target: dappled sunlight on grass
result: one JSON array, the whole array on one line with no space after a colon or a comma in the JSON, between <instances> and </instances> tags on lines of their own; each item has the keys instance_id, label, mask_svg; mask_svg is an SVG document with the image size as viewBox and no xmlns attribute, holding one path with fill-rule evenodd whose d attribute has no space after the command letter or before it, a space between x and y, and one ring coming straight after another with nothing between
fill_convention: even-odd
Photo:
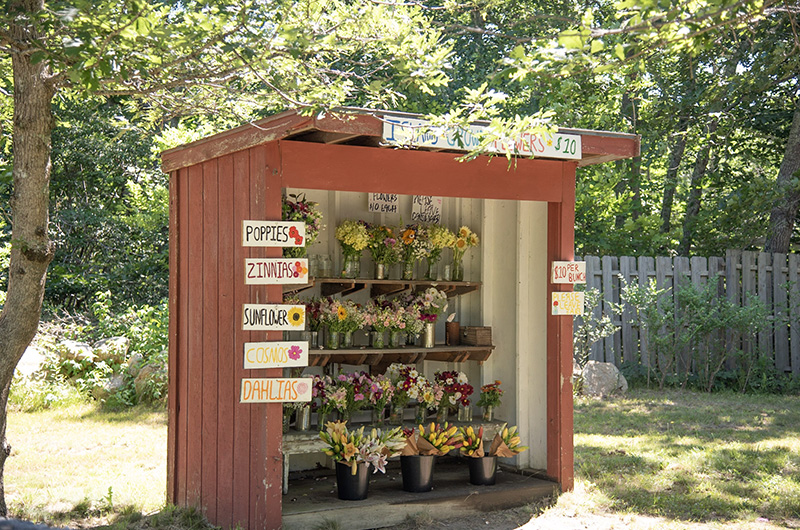
<instances>
[{"instance_id":1,"label":"dappled sunlight on grass","mask_svg":"<svg viewBox=\"0 0 800 530\"><path fill-rule=\"evenodd\" d=\"M800 438L796 427L800 424L800 400L796 397L721 395L669 392L650 392L609 401L577 399L575 414L576 477L591 483L609 499L612 510L629 511L683 521L734 520L761 517L790 520L800 517L800 482L797 471L800 467Z\"/></svg>"},{"instance_id":2,"label":"dappled sunlight on grass","mask_svg":"<svg viewBox=\"0 0 800 530\"><path fill-rule=\"evenodd\" d=\"M13 413L9 415L8 438L12 446L12 453L6 464L6 493L10 511L17 516L35 520L47 520L61 513L67 517L133 505L145 512L163 508L166 498L166 412L139 407L122 412L106 412L89 405L78 406L32 413Z\"/></svg>"}]
</instances>

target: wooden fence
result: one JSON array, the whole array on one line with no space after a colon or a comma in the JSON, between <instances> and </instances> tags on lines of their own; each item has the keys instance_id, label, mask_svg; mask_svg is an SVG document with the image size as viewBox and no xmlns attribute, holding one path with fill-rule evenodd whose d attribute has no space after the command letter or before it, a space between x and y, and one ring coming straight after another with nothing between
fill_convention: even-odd
<instances>
[{"instance_id":1,"label":"wooden fence","mask_svg":"<svg viewBox=\"0 0 800 530\"><path fill-rule=\"evenodd\" d=\"M677 303L677 286L689 281L700 288L711 278L718 278L718 294L737 304L746 304L747 298L757 296L769 310L772 325L756 336L759 355L769 357L778 371L792 373L795 377L800 375L800 254L775 254L752 252L728 251L725 257L605 257L586 256L587 290L593 288L601 292L603 301L594 311L597 316L603 311L609 314L610 303L620 304L620 277L627 282L645 284L654 278L658 289L667 289L672 303ZM613 313L613 323L619 327L616 333L593 344L589 358L598 361L612 362L619 366L622 362L648 364L647 340L640 340L639 325L631 308L627 304L621 314Z\"/></svg>"}]
</instances>

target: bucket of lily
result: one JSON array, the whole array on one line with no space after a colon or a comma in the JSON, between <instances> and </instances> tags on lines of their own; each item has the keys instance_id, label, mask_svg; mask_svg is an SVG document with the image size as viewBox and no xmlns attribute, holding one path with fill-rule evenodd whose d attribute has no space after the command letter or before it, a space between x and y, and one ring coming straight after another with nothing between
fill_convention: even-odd
<instances>
[{"instance_id":1,"label":"bucket of lily","mask_svg":"<svg viewBox=\"0 0 800 530\"><path fill-rule=\"evenodd\" d=\"M494 438L488 451L484 451L483 434L483 426L476 431L473 426L461 427L460 432L463 439L460 451L462 455L469 457L468 460L470 476L470 483L477 485L494 485L496 481L497 457L512 457L529 448L521 445L521 440L518 434L516 426L509 428L505 424Z\"/></svg>"},{"instance_id":2,"label":"bucket of lily","mask_svg":"<svg viewBox=\"0 0 800 530\"><path fill-rule=\"evenodd\" d=\"M403 490L411 492L427 492L433 488L433 471L436 456L444 455L459 447L461 438L456 426L441 425L432 422L426 430L425 426L420 425L418 435L412 430L403 431L406 436L406 444L400 454Z\"/></svg>"},{"instance_id":3,"label":"bucket of lily","mask_svg":"<svg viewBox=\"0 0 800 530\"><path fill-rule=\"evenodd\" d=\"M345 423L336 421L326 423L326 430L320 432L320 438L328 445L323 451L337 463L337 485L338 497L343 500L364 500L368 492L368 468L371 464L375 469L373 473L380 471L385 473L385 465L387 460L398 453L403 446L403 434L399 428L386 431L379 429L373 429L368 433L364 433L363 427L353 431L348 430Z\"/></svg>"}]
</instances>

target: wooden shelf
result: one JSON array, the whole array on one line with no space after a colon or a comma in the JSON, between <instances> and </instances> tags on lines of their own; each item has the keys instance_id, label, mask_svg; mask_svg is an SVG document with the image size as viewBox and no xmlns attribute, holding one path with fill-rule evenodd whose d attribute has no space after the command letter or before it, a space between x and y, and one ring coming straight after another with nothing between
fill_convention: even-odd
<instances>
[{"instance_id":1,"label":"wooden shelf","mask_svg":"<svg viewBox=\"0 0 800 530\"><path fill-rule=\"evenodd\" d=\"M431 287L435 287L444 292L449 297L460 296L478 290L482 282L462 282L418 280L402 280L386 279L382 280L358 278L354 279L340 278L313 278L306 284L284 285L284 294L294 294L318 285L322 296L331 296L337 294L344 296L369 288L371 297L398 294L406 291L411 292L419 292Z\"/></svg>"},{"instance_id":2,"label":"wooden shelf","mask_svg":"<svg viewBox=\"0 0 800 530\"><path fill-rule=\"evenodd\" d=\"M469 360L476 361L481 364L488 359L495 347L491 345L487 346L478 346L460 345L456 346L438 345L433 348L422 348L415 346L410 346L398 348L388 348L378 349L365 347L349 349L309 349L309 366L324 366L330 363L336 363L354 365L384 366L396 362L407 364L417 363L426 360L432 361L461 362Z\"/></svg>"}]
</instances>

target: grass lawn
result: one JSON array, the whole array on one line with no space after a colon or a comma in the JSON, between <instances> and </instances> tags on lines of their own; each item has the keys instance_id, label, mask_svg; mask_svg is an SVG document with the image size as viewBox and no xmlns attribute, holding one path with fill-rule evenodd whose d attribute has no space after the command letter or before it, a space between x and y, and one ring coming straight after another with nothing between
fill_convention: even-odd
<instances>
[{"instance_id":1,"label":"grass lawn","mask_svg":"<svg viewBox=\"0 0 800 530\"><path fill-rule=\"evenodd\" d=\"M7 437L13 449L5 468L6 499L11 516L36 521L59 522L89 518L107 513L131 511L152 512L163 508L166 500L166 411L137 408L119 412L105 412L92 405L79 405L67 408L31 413L9 412Z\"/></svg>"},{"instance_id":2,"label":"grass lawn","mask_svg":"<svg viewBox=\"0 0 800 530\"><path fill-rule=\"evenodd\" d=\"M761 528L800 527L800 397L713 395L685 392L635 390L623 398L600 400L578 398L575 405L575 492L564 495L538 519L543 528L561 528L558 517L575 522L583 516L588 528ZM30 520L96 526L118 514L159 511L165 504L166 412L141 409L111 414L86 405L38 413L9 413L8 438L14 449L6 465L6 494L12 516Z\"/></svg>"}]
</instances>

